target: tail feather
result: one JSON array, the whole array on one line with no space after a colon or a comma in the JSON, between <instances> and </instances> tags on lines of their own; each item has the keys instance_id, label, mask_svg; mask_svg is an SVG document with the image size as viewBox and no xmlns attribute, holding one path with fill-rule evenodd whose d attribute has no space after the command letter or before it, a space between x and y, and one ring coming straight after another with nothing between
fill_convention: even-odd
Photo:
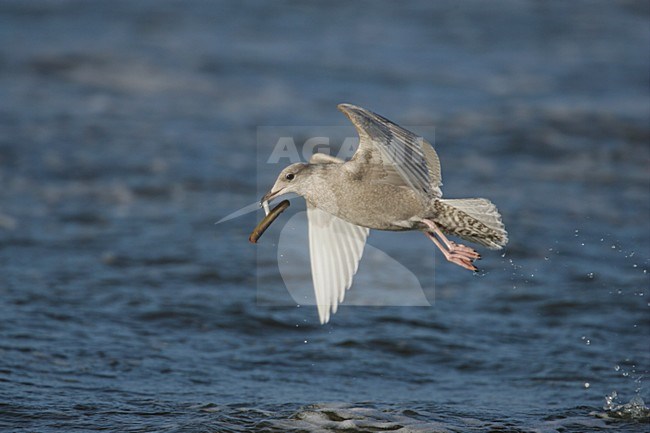
<instances>
[{"instance_id":1,"label":"tail feather","mask_svg":"<svg viewBox=\"0 0 650 433\"><path fill-rule=\"evenodd\" d=\"M483 245L491 249L501 249L508 243L508 236L500 214L494 204L487 199L479 198L471 199L440 199L436 201L435 206L437 213L434 220L440 225L441 229L449 234L458 236L463 239Z\"/></svg>"}]
</instances>

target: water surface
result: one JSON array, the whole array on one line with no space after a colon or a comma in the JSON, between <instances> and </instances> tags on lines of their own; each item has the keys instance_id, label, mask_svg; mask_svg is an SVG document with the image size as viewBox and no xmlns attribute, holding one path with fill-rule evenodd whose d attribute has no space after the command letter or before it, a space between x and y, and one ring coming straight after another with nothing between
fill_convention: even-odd
<instances>
[{"instance_id":1,"label":"water surface","mask_svg":"<svg viewBox=\"0 0 650 433\"><path fill-rule=\"evenodd\" d=\"M410 2L406 5L389 2L153 2L4 1L0 5L0 359L0 429L4 431L264 432L317 431L527 432L642 431L647 428L647 375L650 367L648 277L650 253L650 96L648 84L650 33L648 6L633 2ZM257 141L259 126L314 128L325 126L351 127L334 106L343 101L365 106L401 124L435 128L434 140L442 162L446 197L485 196L499 205L512 239L504 253L483 251L482 273L475 275L443 262L431 243L419 233L372 233L369 244L401 262L418 278L432 307L341 306L330 324L320 327L315 307L295 304L285 289L278 267L277 244L284 226L276 223L255 247L246 240L260 213L214 225L221 217L258 199L272 183L280 167L261 163L274 144ZM366 257L352 291L372 293L396 276ZM308 268L287 262L289 271L309 283ZM305 208L297 198L282 221L288 221ZM306 234L295 228L295 248L306 250Z\"/></svg>"}]
</instances>

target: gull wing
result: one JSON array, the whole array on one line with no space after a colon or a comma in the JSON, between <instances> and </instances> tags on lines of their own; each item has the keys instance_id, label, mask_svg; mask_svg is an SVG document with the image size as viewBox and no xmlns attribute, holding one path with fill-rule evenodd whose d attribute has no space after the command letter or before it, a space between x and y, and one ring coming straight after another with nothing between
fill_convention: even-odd
<instances>
[{"instance_id":1,"label":"gull wing","mask_svg":"<svg viewBox=\"0 0 650 433\"><path fill-rule=\"evenodd\" d=\"M346 291L351 285L353 277L357 270L362 255L369 229L352 224L321 210L307 202L307 209L310 253L312 277L319 316L321 324L328 323L331 314L336 313L338 304L343 301Z\"/></svg>"},{"instance_id":2,"label":"gull wing","mask_svg":"<svg viewBox=\"0 0 650 433\"><path fill-rule=\"evenodd\" d=\"M429 197L441 197L441 172L439 159L431 144L422 138L385 118L361 107L348 104L340 104L337 108L348 117L355 127L360 138L358 150L346 165L354 172L380 180L402 186L406 186Z\"/></svg>"}]
</instances>

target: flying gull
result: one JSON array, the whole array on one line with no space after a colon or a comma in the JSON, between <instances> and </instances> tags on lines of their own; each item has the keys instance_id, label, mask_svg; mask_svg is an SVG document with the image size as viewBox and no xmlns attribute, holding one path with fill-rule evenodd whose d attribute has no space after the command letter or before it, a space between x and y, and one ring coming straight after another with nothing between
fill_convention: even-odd
<instances>
[{"instance_id":1,"label":"flying gull","mask_svg":"<svg viewBox=\"0 0 650 433\"><path fill-rule=\"evenodd\" d=\"M448 240L447 234L493 249L501 249L507 244L508 237L497 208L489 200L482 198L456 199L442 199L440 161L432 145L422 138L381 116L363 108L348 104L340 104L337 108L348 117L355 127L360 139L356 153L347 161L321 153L314 154L308 163L295 163L282 170L270 191L260 201L267 209L269 201L287 193L294 193L306 198L307 208L311 268L320 322L327 323L352 283L352 279L357 270L370 229L393 231L420 230L437 246L448 261L469 270L478 271L473 262L481 257L473 248Z\"/></svg>"}]
</instances>

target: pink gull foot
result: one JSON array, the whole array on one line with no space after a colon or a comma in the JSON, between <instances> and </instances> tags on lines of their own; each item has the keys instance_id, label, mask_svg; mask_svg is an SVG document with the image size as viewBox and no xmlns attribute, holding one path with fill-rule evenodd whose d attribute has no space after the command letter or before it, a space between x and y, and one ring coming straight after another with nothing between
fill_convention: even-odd
<instances>
[{"instance_id":1,"label":"pink gull foot","mask_svg":"<svg viewBox=\"0 0 650 433\"><path fill-rule=\"evenodd\" d=\"M447 260L464 268L473 271L479 270L474 266L472 262L477 259L480 259L480 255L473 249L464 245L449 241L435 223L427 219L422 219L421 221L431 228L434 234L425 231L425 233L441 251ZM436 234L440 240L440 241L433 235Z\"/></svg>"},{"instance_id":2,"label":"pink gull foot","mask_svg":"<svg viewBox=\"0 0 650 433\"><path fill-rule=\"evenodd\" d=\"M457 252L450 252L440 243L436 237L426 231L425 233L434 243L440 250L448 261L452 263L456 264L466 269L473 271L479 271L471 262L475 259L462 255Z\"/></svg>"},{"instance_id":3,"label":"pink gull foot","mask_svg":"<svg viewBox=\"0 0 650 433\"><path fill-rule=\"evenodd\" d=\"M451 253L455 251L472 259L480 259L481 255L472 248L461 244L456 243L452 241L448 241L450 242L450 247L449 249Z\"/></svg>"}]
</instances>

